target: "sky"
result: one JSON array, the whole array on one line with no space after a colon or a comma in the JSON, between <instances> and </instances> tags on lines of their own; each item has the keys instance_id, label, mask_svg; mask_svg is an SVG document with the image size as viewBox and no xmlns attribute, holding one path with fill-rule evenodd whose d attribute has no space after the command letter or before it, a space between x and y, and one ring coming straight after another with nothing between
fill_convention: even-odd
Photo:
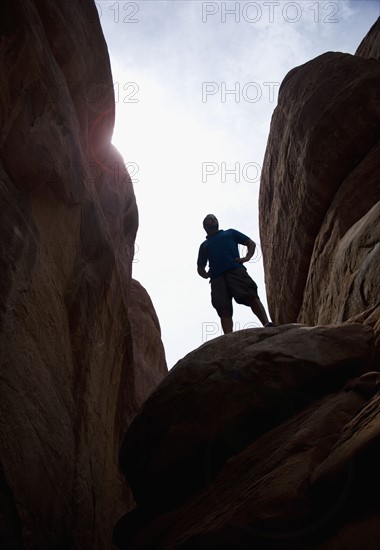
<instances>
[{"instance_id":1,"label":"sky","mask_svg":"<svg viewBox=\"0 0 380 550\"><path fill-rule=\"evenodd\" d=\"M96 4L109 52L115 92L116 116L113 142L122 155L132 178L139 212L139 222L132 274L148 291L159 319L168 368L205 342L222 334L219 319L211 304L209 282L197 275L196 264L199 247L206 236L201 222L208 213L216 214L221 229L235 228L257 242L256 254L246 266L250 275L257 283L261 300L268 312L258 220L258 202L261 168L280 84L290 70L328 51L354 52L380 14L380 0L299 1L219 2L204 2L200 0L147 0L134 2L97 0ZM234 304L234 330L262 326L247 306Z\"/></svg>"}]
</instances>

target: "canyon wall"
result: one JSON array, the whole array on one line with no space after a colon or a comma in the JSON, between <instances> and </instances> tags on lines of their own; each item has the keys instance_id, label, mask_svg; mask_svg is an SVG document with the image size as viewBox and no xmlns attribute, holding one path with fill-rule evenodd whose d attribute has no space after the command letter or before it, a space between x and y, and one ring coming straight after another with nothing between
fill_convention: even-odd
<instances>
[{"instance_id":1,"label":"canyon wall","mask_svg":"<svg viewBox=\"0 0 380 550\"><path fill-rule=\"evenodd\" d=\"M53 548L110 549L113 525L133 504L133 496L119 471L118 456L122 439L139 406L167 372L158 321L151 302L144 289L131 278L134 244L138 223L138 214L132 183L120 154L111 144L115 107L110 63L95 4L90 0L63 2L48 0L15 0L0 7L1 46L0 51L1 79L0 197L1 209L0 347L0 548L34 549Z\"/></svg>"},{"instance_id":2,"label":"canyon wall","mask_svg":"<svg viewBox=\"0 0 380 550\"><path fill-rule=\"evenodd\" d=\"M297 321L308 324L340 323L366 311L375 324L380 318L380 287L378 283L380 266L380 190L379 181L380 159L380 110L379 19L359 47L356 55L328 52L291 71L281 84L278 105L274 111L265 157L260 190L260 229L268 303L272 319L280 323Z\"/></svg>"}]
</instances>

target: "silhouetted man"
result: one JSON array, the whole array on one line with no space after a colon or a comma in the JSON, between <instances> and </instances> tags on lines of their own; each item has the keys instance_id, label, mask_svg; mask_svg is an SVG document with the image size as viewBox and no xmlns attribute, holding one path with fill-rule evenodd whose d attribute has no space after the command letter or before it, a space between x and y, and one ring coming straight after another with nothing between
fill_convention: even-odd
<instances>
[{"instance_id":1,"label":"silhouetted man","mask_svg":"<svg viewBox=\"0 0 380 550\"><path fill-rule=\"evenodd\" d=\"M233 331L233 312L232 297L237 303L249 306L264 326L274 326L268 319L263 305L258 296L256 283L252 280L243 264L251 259L257 246L250 238L234 229L220 230L218 220L213 214L208 214L203 221L203 226L207 234L206 240L200 245L197 263L199 275L205 279L210 278L211 288L211 301L221 320L222 329L225 334ZM247 254L240 259L239 255L238 244L247 246ZM205 269L208 262L209 271Z\"/></svg>"}]
</instances>

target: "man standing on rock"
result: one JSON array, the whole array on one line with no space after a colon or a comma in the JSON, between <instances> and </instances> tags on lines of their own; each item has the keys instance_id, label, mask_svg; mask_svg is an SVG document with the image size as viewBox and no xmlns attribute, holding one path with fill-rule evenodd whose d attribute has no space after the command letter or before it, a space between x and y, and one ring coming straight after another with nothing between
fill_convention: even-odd
<instances>
[{"instance_id":1,"label":"man standing on rock","mask_svg":"<svg viewBox=\"0 0 380 550\"><path fill-rule=\"evenodd\" d=\"M258 296L256 283L252 280L243 264L251 259L257 246L250 238L234 229L220 230L218 220L213 214L208 214L203 221L203 226L207 234L206 240L200 245L197 263L199 275L206 279L210 278L211 288L211 301L219 316L224 334L232 332L233 328L233 322L232 317L233 313L232 298L238 303L249 306L264 326L274 326L268 319L263 305ZM238 244L247 246L247 254L240 259L239 255ZM208 261L209 271L205 269Z\"/></svg>"}]
</instances>

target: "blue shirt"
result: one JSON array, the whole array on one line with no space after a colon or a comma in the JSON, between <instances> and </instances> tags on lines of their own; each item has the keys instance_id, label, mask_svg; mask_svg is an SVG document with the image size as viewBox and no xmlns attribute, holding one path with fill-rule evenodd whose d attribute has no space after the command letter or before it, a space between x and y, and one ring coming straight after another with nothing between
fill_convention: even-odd
<instances>
[{"instance_id":1,"label":"blue shirt","mask_svg":"<svg viewBox=\"0 0 380 550\"><path fill-rule=\"evenodd\" d=\"M226 271L237 268L241 268L245 269L244 265L235 261L239 256L238 244L245 244L250 238L234 229L220 230L213 234L207 236L205 241L200 245L197 263L198 267L205 268L208 261L209 262L210 272L210 280L214 279Z\"/></svg>"}]
</instances>

